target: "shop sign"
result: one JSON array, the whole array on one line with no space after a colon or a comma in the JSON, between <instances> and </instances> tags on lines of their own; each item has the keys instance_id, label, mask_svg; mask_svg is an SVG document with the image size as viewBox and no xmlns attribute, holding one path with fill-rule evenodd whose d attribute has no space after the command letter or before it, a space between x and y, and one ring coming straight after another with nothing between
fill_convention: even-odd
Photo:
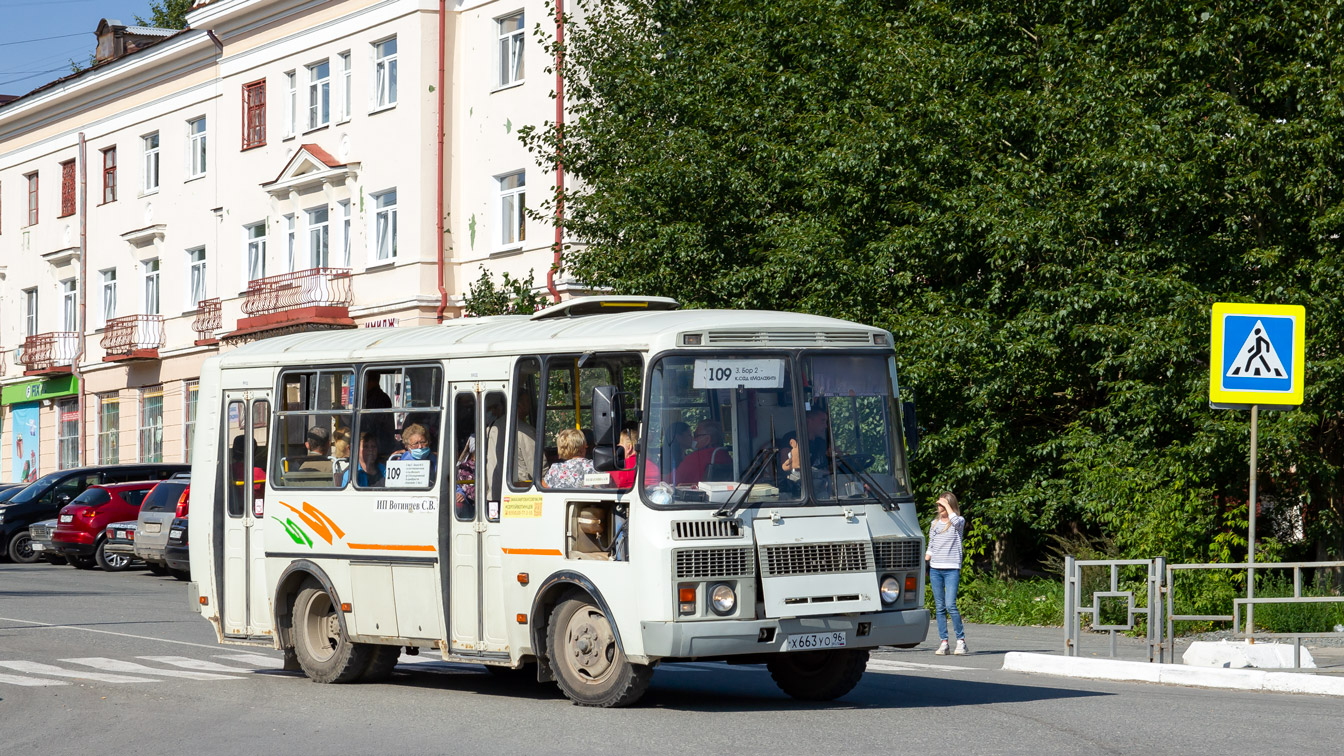
<instances>
[{"instance_id":1,"label":"shop sign","mask_svg":"<svg viewBox=\"0 0 1344 756\"><path fill-rule=\"evenodd\" d=\"M79 389L78 377L68 375L42 380L35 380L7 386L0 390L0 404L7 405L62 397L77 394Z\"/></svg>"}]
</instances>

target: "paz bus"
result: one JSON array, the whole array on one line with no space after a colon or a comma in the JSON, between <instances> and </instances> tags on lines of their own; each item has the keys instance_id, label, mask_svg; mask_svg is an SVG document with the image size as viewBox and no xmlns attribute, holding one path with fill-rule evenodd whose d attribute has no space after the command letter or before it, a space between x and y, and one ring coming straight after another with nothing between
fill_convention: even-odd
<instances>
[{"instance_id":1,"label":"paz bus","mask_svg":"<svg viewBox=\"0 0 1344 756\"><path fill-rule=\"evenodd\" d=\"M659 663L692 660L765 665L783 692L805 700L833 700L856 686L876 646L911 647L925 640L930 618L923 604L922 540L907 470L906 447L914 441L913 406L900 403L892 335L885 330L818 316L762 311L681 310L672 299L612 296L573 299L533 314L463 319L425 328L322 331L261 340L208 359L201 374L190 527L193 604L214 627L220 642L282 649L286 665L322 683L375 681L389 677L403 649L554 681L578 705L623 706L640 699Z\"/></svg>"}]
</instances>

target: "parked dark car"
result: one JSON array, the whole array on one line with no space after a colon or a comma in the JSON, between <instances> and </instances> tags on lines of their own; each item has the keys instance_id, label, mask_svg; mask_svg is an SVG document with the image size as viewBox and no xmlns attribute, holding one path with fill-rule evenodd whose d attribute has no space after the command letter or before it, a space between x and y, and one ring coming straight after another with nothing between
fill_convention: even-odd
<instances>
[{"instance_id":1,"label":"parked dark car","mask_svg":"<svg viewBox=\"0 0 1344 756\"><path fill-rule=\"evenodd\" d=\"M31 547L38 558L44 560L53 565L62 565L67 564L67 560L52 547L52 536L59 522L55 518L32 524L29 529Z\"/></svg>"},{"instance_id":2,"label":"parked dark car","mask_svg":"<svg viewBox=\"0 0 1344 756\"><path fill-rule=\"evenodd\" d=\"M157 483L153 481L96 485L88 488L60 511L57 528L52 537L53 547L69 560L77 569L89 569L95 566L110 572L121 571L130 567L131 557L107 553L106 548L105 528L111 523L124 521L136 516L145 496Z\"/></svg>"},{"instance_id":3,"label":"parked dark car","mask_svg":"<svg viewBox=\"0 0 1344 756\"><path fill-rule=\"evenodd\" d=\"M92 485L148 480L156 481L165 479L176 473L189 472L189 466L184 464L147 463L77 468L49 473L21 490L0 511L0 553L15 562L30 563L38 560L32 549L28 529L34 523L57 516L59 510Z\"/></svg>"},{"instance_id":4,"label":"parked dark car","mask_svg":"<svg viewBox=\"0 0 1344 756\"><path fill-rule=\"evenodd\" d=\"M109 562L125 558L128 564L135 559L134 546L137 524L134 520L110 523L104 530L104 552Z\"/></svg>"},{"instance_id":5,"label":"parked dark car","mask_svg":"<svg viewBox=\"0 0 1344 756\"><path fill-rule=\"evenodd\" d=\"M188 532L188 521L186 517L174 518L169 533L169 537L164 553L166 564L176 578L184 581L190 579L190 570Z\"/></svg>"},{"instance_id":6,"label":"parked dark car","mask_svg":"<svg viewBox=\"0 0 1344 756\"><path fill-rule=\"evenodd\" d=\"M144 560L154 574L165 574L168 568L163 554L168 542L170 528L175 518L186 516L190 489L189 480L175 476L158 484L146 498L140 510L134 555Z\"/></svg>"},{"instance_id":7,"label":"parked dark car","mask_svg":"<svg viewBox=\"0 0 1344 756\"><path fill-rule=\"evenodd\" d=\"M17 483L0 484L0 503L6 502L14 495L24 488L27 484Z\"/></svg>"}]
</instances>

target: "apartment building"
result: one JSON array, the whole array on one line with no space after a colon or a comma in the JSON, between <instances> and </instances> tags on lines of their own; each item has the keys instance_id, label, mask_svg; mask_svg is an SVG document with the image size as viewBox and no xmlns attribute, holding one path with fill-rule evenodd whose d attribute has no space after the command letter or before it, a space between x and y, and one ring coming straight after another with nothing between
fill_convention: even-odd
<instances>
[{"instance_id":1,"label":"apartment building","mask_svg":"<svg viewBox=\"0 0 1344 756\"><path fill-rule=\"evenodd\" d=\"M459 314L467 285L485 269L544 279L552 261L553 226L526 218L528 184L548 192L555 179L518 143L517 128L554 119L553 78L548 79L533 30L545 7L541 2L448 4L422 0L307 2L300 0L215 0L196 4L186 30L153 30L103 20L98 26L98 64L0 105L0 448L0 480L20 480L78 464L190 460L199 367L208 356L252 340L303 330L428 325Z\"/></svg>"}]
</instances>

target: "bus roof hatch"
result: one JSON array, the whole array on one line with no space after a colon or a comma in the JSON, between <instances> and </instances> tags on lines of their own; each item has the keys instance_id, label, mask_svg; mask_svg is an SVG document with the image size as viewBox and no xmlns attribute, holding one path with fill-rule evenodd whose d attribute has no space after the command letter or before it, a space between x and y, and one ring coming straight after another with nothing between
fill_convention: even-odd
<instances>
[{"instance_id":1,"label":"bus roof hatch","mask_svg":"<svg viewBox=\"0 0 1344 756\"><path fill-rule=\"evenodd\" d=\"M663 297L619 296L591 296L567 300L541 310L531 316L531 320L538 320L599 314L608 314L637 311L658 311L675 310L680 308L679 302L674 299Z\"/></svg>"}]
</instances>

